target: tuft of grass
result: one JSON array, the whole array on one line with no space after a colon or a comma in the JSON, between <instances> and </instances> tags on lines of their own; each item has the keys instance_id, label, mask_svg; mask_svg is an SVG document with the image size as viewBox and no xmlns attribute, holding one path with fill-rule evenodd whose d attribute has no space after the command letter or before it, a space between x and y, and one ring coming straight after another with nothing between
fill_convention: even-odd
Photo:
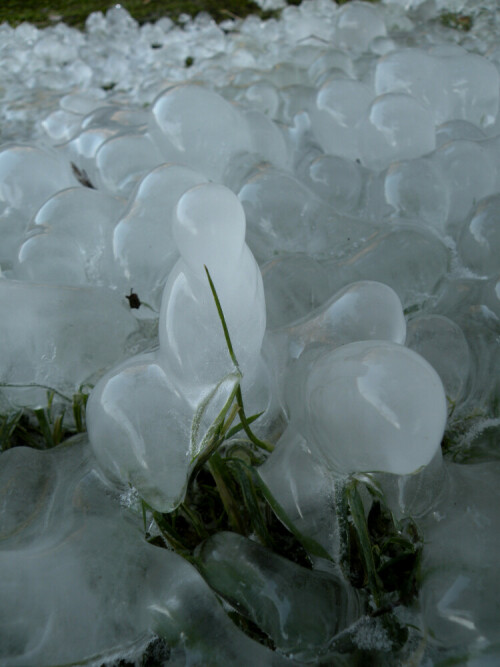
<instances>
[{"instance_id":1,"label":"tuft of grass","mask_svg":"<svg viewBox=\"0 0 500 667\"><path fill-rule=\"evenodd\" d=\"M204 540L221 531L232 531L256 540L277 554L305 568L312 568L317 559L333 560L330 554L319 544L299 531L263 481L258 469L273 450L273 446L257 437L251 427L261 414L246 416L240 388L238 382L220 414L214 422L193 457L194 464L183 502L172 512L160 513L141 500L145 539L152 545L173 550L196 566L195 551ZM418 593L422 539L412 519L397 522L386 505L382 493L368 474L336 484L335 510L338 518L340 541L339 567L350 584L364 593L365 613L372 622L381 624L391 642L394 652L406 651L410 629L401 624L395 611L398 606L411 606ZM47 407L30 410L25 409L0 417L0 452L22 444L44 450L54 447L73 435L85 431L85 410L90 387L82 387L70 398L47 387ZM209 271L205 268L227 347L237 375L241 374L221 305ZM359 653L355 640L356 624L332 639L332 647L356 660ZM233 609L229 614L233 620L247 635L272 649L272 645L266 635ZM369 664L370 656L362 652L360 664ZM161 642L156 648L169 652ZM73 415L64 421L70 408Z\"/></svg>"},{"instance_id":2,"label":"tuft of grass","mask_svg":"<svg viewBox=\"0 0 500 667\"><path fill-rule=\"evenodd\" d=\"M415 522L409 518L397 522L386 505L380 491L371 481L369 477L365 475L362 480L354 478L339 487L336 491L336 500L341 536L341 551L340 564L346 577L354 587L369 591L378 615L401 605L409 607L417 597L420 579L420 569L423 541ZM363 502L362 491L372 499L370 503Z\"/></svg>"},{"instance_id":3,"label":"tuft of grass","mask_svg":"<svg viewBox=\"0 0 500 667\"><path fill-rule=\"evenodd\" d=\"M42 450L51 449L77 433L82 433L86 431L85 418L85 410L90 388L82 386L71 398L47 388L47 407L32 409L24 408L8 414L0 414L0 453L17 446L25 446ZM72 414L72 419L64 419L70 406ZM53 402L56 396L60 399L56 406Z\"/></svg>"},{"instance_id":4,"label":"tuft of grass","mask_svg":"<svg viewBox=\"0 0 500 667\"><path fill-rule=\"evenodd\" d=\"M473 20L472 16L455 12L443 12L439 18L440 22L443 26L462 31L467 32L472 28L473 24Z\"/></svg>"},{"instance_id":5,"label":"tuft of grass","mask_svg":"<svg viewBox=\"0 0 500 667\"><path fill-rule=\"evenodd\" d=\"M272 446L257 439L250 426L259 416L246 417L239 385L233 396L234 406L225 408L224 419L202 452L209 452L194 469L184 501L172 513L159 513L142 501L145 536L150 543L172 549L196 566L195 550L204 540L221 531L232 531L256 540L277 554L309 569L317 558L333 560L323 547L299 531L276 500L260 476L258 468L272 450ZM394 611L398 606L411 606L418 593L422 541L416 525L411 519L397 522L386 505L381 492L369 475L352 479L336 487L336 509L340 531L341 553L339 564L347 580L355 587L365 592L366 614L380 621L395 651L403 650L409 637L409 629L400 623ZM238 373L239 367L221 305L209 271L205 268L229 354ZM268 639L234 610L233 619L249 636L267 645ZM356 648L348 634L340 639L349 653L356 652ZM241 420L238 425L230 426L237 414Z\"/></svg>"}]
</instances>

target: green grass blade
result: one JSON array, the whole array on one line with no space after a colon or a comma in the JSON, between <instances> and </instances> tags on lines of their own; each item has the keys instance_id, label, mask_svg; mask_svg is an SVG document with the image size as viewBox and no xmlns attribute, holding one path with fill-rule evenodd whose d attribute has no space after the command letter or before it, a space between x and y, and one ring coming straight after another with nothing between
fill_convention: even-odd
<instances>
[{"instance_id":1,"label":"green grass blade","mask_svg":"<svg viewBox=\"0 0 500 667\"><path fill-rule=\"evenodd\" d=\"M248 473L251 478L253 483L259 490L274 513L283 524L311 556L317 557L332 561L333 560L329 553L318 543L315 540L304 535L296 528L294 524L288 516L284 509L274 497L256 469L246 464L243 460L235 458L231 460L233 464L243 467Z\"/></svg>"},{"instance_id":2,"label":"green grass blade","mask_svg":"<svg viewBox=\"0 0 500 667\"><path fill-rule=\"evenodd\" d=\"M241 422L236 425L228 431L225 435L225 439L229 440L231 438L239 432L245 428ZM258 419L264 412L260 412L247 418L247 424L249 425Z\"/></svg>"},{"instance_id":3,"label":"green grass blade","mask_svg":"<svg viewBox=\"0 0 500 667\"><path fill-rule=\"evenodd\" d=\"M206 265L204 267L206 272L210 287L215 303L217 310L222 326L227 347L231 358L235 367L239 369L239 365L237 359L235 355L230 336L223 312L216 290L209 271Z\"/></svg>"},{"instance_id":4,"label":"green grass blade","mask_svg":"<svg viewBox=\"0 0 500 667\"><path fill-rule=\"evenodd\" d=\"M379 608L382 604L383 592L383 586L377 572L373 556L372 544L370 539L364 507L361 497L357 488L358 482L354 480L346 484L344 491L349 508L351 517L357 536L368 582L369 587L375 603Z\"/></svg>"}]
</instances>

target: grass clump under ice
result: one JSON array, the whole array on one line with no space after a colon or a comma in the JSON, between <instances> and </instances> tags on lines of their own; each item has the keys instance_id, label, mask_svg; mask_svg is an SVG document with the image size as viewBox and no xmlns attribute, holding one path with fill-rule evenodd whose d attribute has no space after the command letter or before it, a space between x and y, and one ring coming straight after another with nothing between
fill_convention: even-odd
<instances>
[{"instance_id":1,"label":"grass clump under ice","mask_svg":"<svg viewBox=\"0 0 500 667\"><path fill-rule=\"evenodd\" d=\"M140 499L139 506L142 511L145 538L150 544L173 550L196 566L196 549L210 536L222 531L231 531L256 540L274 553L310 570L318 559L334 560L319 543L299 531L261 478L258 468L272 451L274 446L256 437L251 426L261 415L246 416L240 385L209 431L210 436L197 455L184 501L171 513L159 513ZM412 605L418 593L422 539L414 522L409 519L399 522L394 519L380 491L369 475L335 483L335 510L340 540L339 565L347 581L359 591L365 606L365 618L381 626L392 647L391 663L408 653L410 631L398 618L397 607ZM25 409L0 417L0 452L20 445L49 450L75 434L85 431L85 410L89 387L82 387L72 398L48 389L46 407L32 410ZM337 656L350 657L362 664L389 664L387 652L367 651L356 646L356 626L333 637L330 648ZM272 642L261 630L236 610L229 614L234 622L250 637L272 648ZM219 300L208 270L206 270L229 354L237 371L239 367ZM143 665L154 664L146 656Z\"/></svg>"},{"instance_id":2,"label":"grass clump under ice","mask_svg":"<svg viewBox=\"0 0 500 667\"><path fill-rule=\"evenodd\" d=\"M250 0L227 0L222 4L216 0L122 0L120 4L140 23L153 22L165 16L177 22L183 13L193 17L202 12L207 12L218 22L231 18L243 18L251 14L256 15L263 19L271 18L278 13L271 11L264 11L255 3ZM52 0L49 5L45 0L3 0L0 4L0 23L7 22L15 27L23 22L28 22L42 28L61 22L76 28L83 29L88 15L97 11L105 12L118 4L110 0L104 2L97 0ZM288 4L300 4L294 0L291 0Z\"/></svg>"}]
</instances>

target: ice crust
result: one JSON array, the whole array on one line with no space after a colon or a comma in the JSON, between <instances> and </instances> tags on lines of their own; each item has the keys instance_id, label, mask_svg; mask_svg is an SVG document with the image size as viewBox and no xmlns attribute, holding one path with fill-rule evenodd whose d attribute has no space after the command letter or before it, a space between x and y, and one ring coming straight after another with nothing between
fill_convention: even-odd
<instances>
[{"instance_id":1,"label":"ice crust","mask_svg":"<svg viewBox=\"0 0 500 667\"><path fill-rule=\"evenodd\" d=\"M328 0L312 0L284 8L279 19L228 19L218 26L208 15L139 26L120 6L90 15L82 33L61 24L42 30L28 24L0 27L0 406L2 414L45 406L50 389L59 407L83 386L93 385L87 407L88 434L45 453L19 446L0 454L0 662L5 665L111 664L117 658L136 660L157 634L169 644L161 664L298 665L328 657L334 636L347 630L360 649L376 652L390 666L392 646L382 625L361 615L358 597L336 568L320 561L309 571L266 551L253 539L222 532L197 549L198 571L178 555L145 542L139 496L154 510L167 513L182 503L190 475L224 406L241 386L248 414L264 411L254 428L276 446L258 472L297 527L338 559L340 533L334 493L349 475L371 475L383 490L396 516L414 515L424 537L422 588L409 622L422 628L425 665L464 654L471 665L499 657L498 506L500 258L500 56L497 43L500 9L492 2L479 11L473 2L389 0L375 6L356 0L341 7ZM226 613L230 605L246 615L279 649L271 651L236 628ZM474 27L467 33L444 27L437 18L443 8L472 15ZM204 266L217 290L239 365L231 360Z\"/></svg>"}]
</instances>

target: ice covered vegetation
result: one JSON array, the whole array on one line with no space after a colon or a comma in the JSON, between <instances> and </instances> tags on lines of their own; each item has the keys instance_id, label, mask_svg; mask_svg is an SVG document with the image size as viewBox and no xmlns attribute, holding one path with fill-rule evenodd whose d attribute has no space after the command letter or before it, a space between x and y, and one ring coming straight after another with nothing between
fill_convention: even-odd
<instances>
[{"instance_id":1,"label":"ice covered vegetation","mask_svg":"<svg viewBox=\"0 0 500 667\"><path fill-rule=\"evenodd\" d=\"M121 6L89 16L83 32L66 27L0 26L0 656L2 667L75 665L259 667L289 665L487 667L500 664L500 489L500 9L459 0L389 0L376 4L307 0L299 6L278 6L275 19L231 18L217 26L208 15L139 26Z\"/></svg>"}]
</instances>

